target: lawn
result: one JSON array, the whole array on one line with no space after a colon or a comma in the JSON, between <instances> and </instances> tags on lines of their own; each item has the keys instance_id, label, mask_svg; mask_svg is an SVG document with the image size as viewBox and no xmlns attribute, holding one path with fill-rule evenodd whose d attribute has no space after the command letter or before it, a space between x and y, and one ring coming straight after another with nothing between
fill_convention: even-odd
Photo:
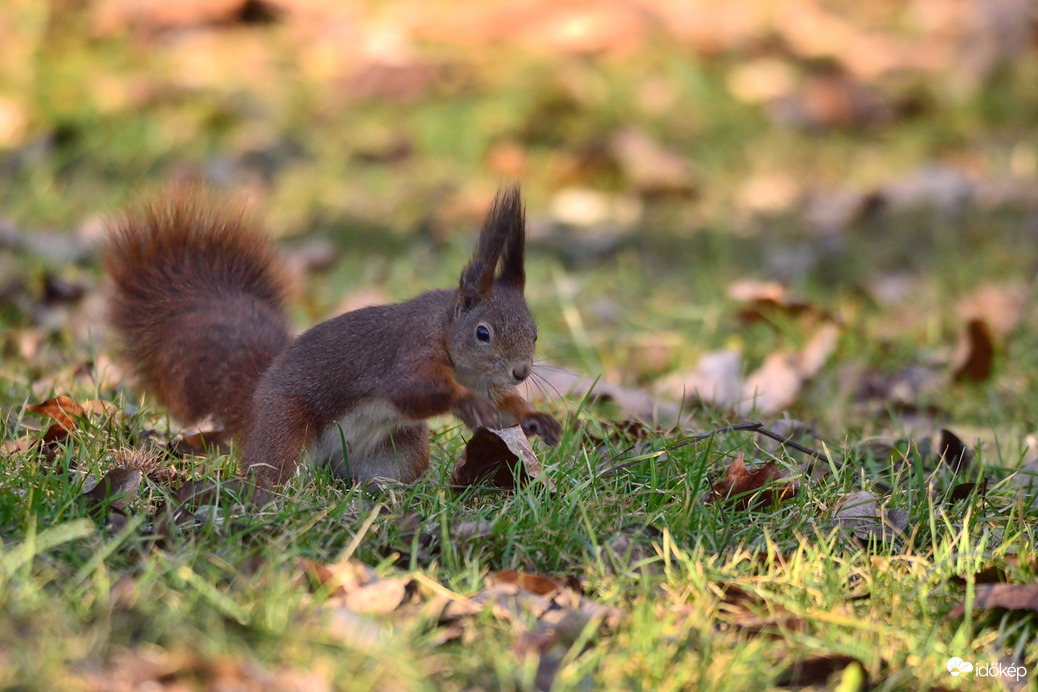
<instances>
[{"instance_id":1,"label":"lawn","mask_svg":"<svg viewBox=\"0 0 1038 692\"><path fill-rule=\"evenodd\" d=\"M113 1L50 3L18 0L0 11L0 688L48 690L899 689L1027 689L1038 663L1038 480L1038 331L1033 283L1038 254L1038 63L1030 5L1006 3L995 20L967 1L946 12L931 3L734 2L730 11L682 1L464 6L452 3L185 2L183 13ZM455 285L497 186L522 182L529 217L526 297L539 328L537 374L529 395L566 426L558 447L531 441L544 472L509 489L490 482L458 485L452 475L472 433L452 417L433 419L432 470L415 484L346 485L319 467L301 473L258 508L235 485L236 449L206 443L138 387L104 321L104 279L98 259L105 219L173 182L194 181L245 205L279 243L300 282L291 313L298 330L349 309Z\"/></svg>"}]
</instances>

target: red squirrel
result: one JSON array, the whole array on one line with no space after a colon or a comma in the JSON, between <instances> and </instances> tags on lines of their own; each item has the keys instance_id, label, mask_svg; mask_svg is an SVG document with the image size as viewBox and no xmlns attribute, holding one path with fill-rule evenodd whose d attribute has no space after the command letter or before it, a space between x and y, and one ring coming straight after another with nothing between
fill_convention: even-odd
<instances>
[{"instance_id":1,"label":"red squirrel","mask_svg":"<svg viewBox=\"0 0 1038 692\"><path fill-rule=\"evenodd\" d=\"M563 428L552 415L534 410L515 388L531 374L537 331L524 297L525 218L520 189L513 187L499 192L484 224L473 258L462 271L457 289L428 291L406 302L360 309L334 317L293 338L285 310L290 275L271 242L240 211L202 200L197 194L171 193L110 225L103 261L111 282L109 318L144 386L186 424L212 417L240 441L242 474L265 488L281 485L292 476L302 455L330 462L338 475L359 481L380 477L412 482L429 468L429 432L425 419L451 412L472 429L518 424L550 445L557 444Z\"/></svg>"}]
</instances>

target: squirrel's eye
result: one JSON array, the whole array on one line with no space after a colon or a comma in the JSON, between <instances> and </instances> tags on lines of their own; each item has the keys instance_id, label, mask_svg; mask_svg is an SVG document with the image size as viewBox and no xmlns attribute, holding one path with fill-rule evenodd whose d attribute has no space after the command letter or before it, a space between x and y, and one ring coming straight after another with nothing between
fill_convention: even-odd
<instances>
[{"instance_id":1,"label":"squirrel's eye","mask_svg":"<svg viewBox=\"0 0 1038 692\"><path fill-rule=\"evenodd\" d=\"M475 333L478 340L482 342L490 342L490 333L489 328L485 325L481 324L476 327Z\"/></svg>"}]
</instances>

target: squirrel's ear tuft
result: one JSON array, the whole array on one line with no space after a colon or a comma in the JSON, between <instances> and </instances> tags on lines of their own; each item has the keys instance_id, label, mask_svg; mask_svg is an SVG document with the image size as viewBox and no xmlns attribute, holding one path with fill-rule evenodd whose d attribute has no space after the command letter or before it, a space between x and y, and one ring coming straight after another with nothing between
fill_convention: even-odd
<instances>
[{"instance_id":1,"label":"squirrel's ear tuft","mask_svg":"<svg viewBox=\"0 0 1038 692\"><path fill-rule=\"evenodd\" d=\"M525 224L522 200L518 186L513 186L498 192L482 229L475 254L461 274L460 289L464 304L471 304L488 295L492 289L495 271L500 261L501 265L499 280L522 289L525 282L524 262Z\"/></svg>"},{"instance_id":2,"label":"squirrel's ear tuft","mask_svg":"<svg viewBox=\"0 0 1038 692\"><path fill-rule=\"evenodd\" d=\"M520 188L516 184L499 193L490 217L505 232L505 242L500 262L501 266L499 280L513 286L522 292L525 284L525 213Z\"/></svg>"}]
</instances>

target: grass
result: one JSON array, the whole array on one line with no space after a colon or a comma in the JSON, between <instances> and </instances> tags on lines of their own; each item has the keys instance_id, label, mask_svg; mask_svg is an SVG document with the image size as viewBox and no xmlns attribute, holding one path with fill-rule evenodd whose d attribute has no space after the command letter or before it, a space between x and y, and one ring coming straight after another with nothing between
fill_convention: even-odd
<instances>
[{"instance_id":1,"label":"grass","mask_svg":"<svg viewBox=\"0 0 1038 692\"><path fill-rule=\"evenodd\" d=\"M530 689L537 663L509 653L515 626L486 616L469 623L459 641L439 645L435 620L402 616L374 620L346 633L328 624L321 593L312 594L297 559L333 562L346 551L386 575L417 571L458 595L477 592L484 574L506 566L579 579L590 598L626 612L617 630L590 634L589 650L569 649L555 678L555 689L768 689L788 677L793 663L819 653L854 657L881 690L947 683L944 662L953 655L977 661L1015 651L1027 661L1034 651L1033 619L1007 613L951 621L943 614L970 593L975 573L1012 555L1034 555L1034 510L1025 511L1011 482L993 480L987 491L954 503L946 498L946 477L937 474L936 492L929 492L922 474L895 460L885 469L869 468L854 451L822 481L801 480L801 493L773 509L745 512L702 502L711 481L739 449L759 457L762 453L737 433L675 450L664 461L646 462L614 476L596 479L597 450L574 433L546 456L557 493L534 483L510 495L476 487L458 495L445 488L445 462L455 455L462 435L445 432L434 445L444 452L438 471L414 486L371 492L341 486L318 471L295 480L273 507L244 511L229 494L168 537L156 536L155 508L169 488L147 481L124 528L108 531L90 518L81 495L83 472L98 474L110 464L104 453L118 433L86 429L61 451L49 469L31 454L13 457L5 475L2 525L8 548L1 562L2 592L4 668L10 682L29 689L89 689L82 676L123 652L160 647L176 673L204 687L217 673L199 662L246 661L269 670L319 671L348 688ZM909 512L907 533L893 542L863 547L838 528L831 512L839 499L878 478L893 486L888 502ZM491 534L468 542L453 538L460 523L489 522ZM1033 582L1034 565L1006 568L1010 582ZM982 462L970 475L1002 477L1005 471ZM637 546L632 556L610 551L619 536ZM730 585L749 593L744 603L723 598ZM128 441L140 440L143 415L131 420ZM780 464L795 474L794 459L780 453ZM650 444L657 450L674 440L662 435Z\"/></svg>"},{"instance_id":2,"label":"grass","mask_svg":"<svg viewBox=\"0 0 1038 692\"><path fill-rule=\"evenodd\" d=\"M1012 656L1033 671L1038 645L1034 612L997 610L947 617L996 566L1010 584L1034 584L1036 508L1009 475L1032 456L1038 398L1038 339L1031 296L1023 318L1000 346L991 378L976 384L954 383L945 365L963 326L955 304L985 282L1032 285L1034 210L966 207L952 214L929 208L864 218L833 238L813 236L800 210L748 216L737 200L749 176L793 171L815 189L881 186L932 160L961 161L993 177L1034 148L1033 64L1023 60L969 99L957 100L926 83L918 85L930 110L869 131L799 132L774 127L761 110L733 101L724 85L736 55L699 62L665 44L618 62L527 55L490 47L473 62L447 48L434 55L464 68L413 101L351 100L333 83L308 73L276 26L232 33L207 82L180 62L205 46L169 40L145 49L123 39L86 40L82 10L51 17L42 4L27 3L7 49L33 57L0 66L0 96L17 99L31 122L25 141L0 152L0 210L26 242L0 249L0 413L0 688L52 690L131 689L133 679L207 690L238 680L247 689L534 689L553 678L555 689L768 689L788 683L813 659L829 660L832 673L803 674L817 688L863 689L846 663L854 658L875 689L955 688L944 664L954 655L978 664ZM190 479L232 478L234 454L174 455L166 445L180 427L122 376L97 308L101 278L92 245L78 246L94 219L172 177L199 175L254 198L265 224L292 249L316 234L331 238L342 253L326 273L309 275L293 316L301 327L328 316L353 291L373 287L396 299L454 282L471 249L472 219L445 211L492 190L502 176L486 162L495 142L520 143L531 218L543 218L560 186L576 185L628 197L635 194L617 166L582 157L628 125L643 130L696 165L697 199L642 199L642 214L614 251L588 257L580 232L560 245L542 237L531 240L527 297L539 323L543 359L636 387L689 368L707 351L738 346L750 371L777 350L801 348L812 335L812 321L777 311L748 326L725 290L739 277L774 278L843 325L837 351L787 412L818 433L798 439L828 454L810 470L805 455L735 432L679 447L685 432L661 431L639 440L613 434L617 407L556 398L545 403L569 423L559 448L537 447L557 492L534 483L512 493L486 488L452 491L447 481L467 435L453 419L436 420L432 472L415 485L351 489L316 469L295 479L271 506L249 510L228 487L173 528L164 519L174 483L147 474L122 518L83 496L88 477L99 478L132 451ZM538 648L529 642L546 618L486 611L456 623L440 621L435 597L463 599L483 593L489 575L510 568L574 580L588 599L624 613L616 626L574 626ZM417 574L412 600L384 616L356 616L306 574L300 559L333 565L349 557L374 567L381 579ZM800 485L796 496L774 506L745 510L705 500L712 484L741 452L755 466L772 459ZM41 422L24 407L56 395L115 402L118 414L83 418L67 440L44 449L15 445L42 437ZM908 512L904 533L864 545L836 521L838 503L859 490L871 490L883 506ZM936 384L907 402L860 400L848 371L858 369L896 375L912 365L937 370ZM928 432L941 426L979 444L971 467L959 476L936 464ZM912 277L909 296L891 305L875 301L869 284L894 272ZM652 112L639 104L647 75L670 88L671 108ZM698 406L687 413L697 430L723 427L731 414ZM45 284L55 277L83 285L83 299L46 298ZM663 365L643 365L637 347L667 343ZM256 75L235 68L234 54L261 50ZM599 476L603 464L646 457L617 474ZM953 500L956 485L985 480L986 487ZM400 137L411 147L403 162L386 155ZM974 676L970 690L996 684Z\"/></svg>"}]
</instances>

